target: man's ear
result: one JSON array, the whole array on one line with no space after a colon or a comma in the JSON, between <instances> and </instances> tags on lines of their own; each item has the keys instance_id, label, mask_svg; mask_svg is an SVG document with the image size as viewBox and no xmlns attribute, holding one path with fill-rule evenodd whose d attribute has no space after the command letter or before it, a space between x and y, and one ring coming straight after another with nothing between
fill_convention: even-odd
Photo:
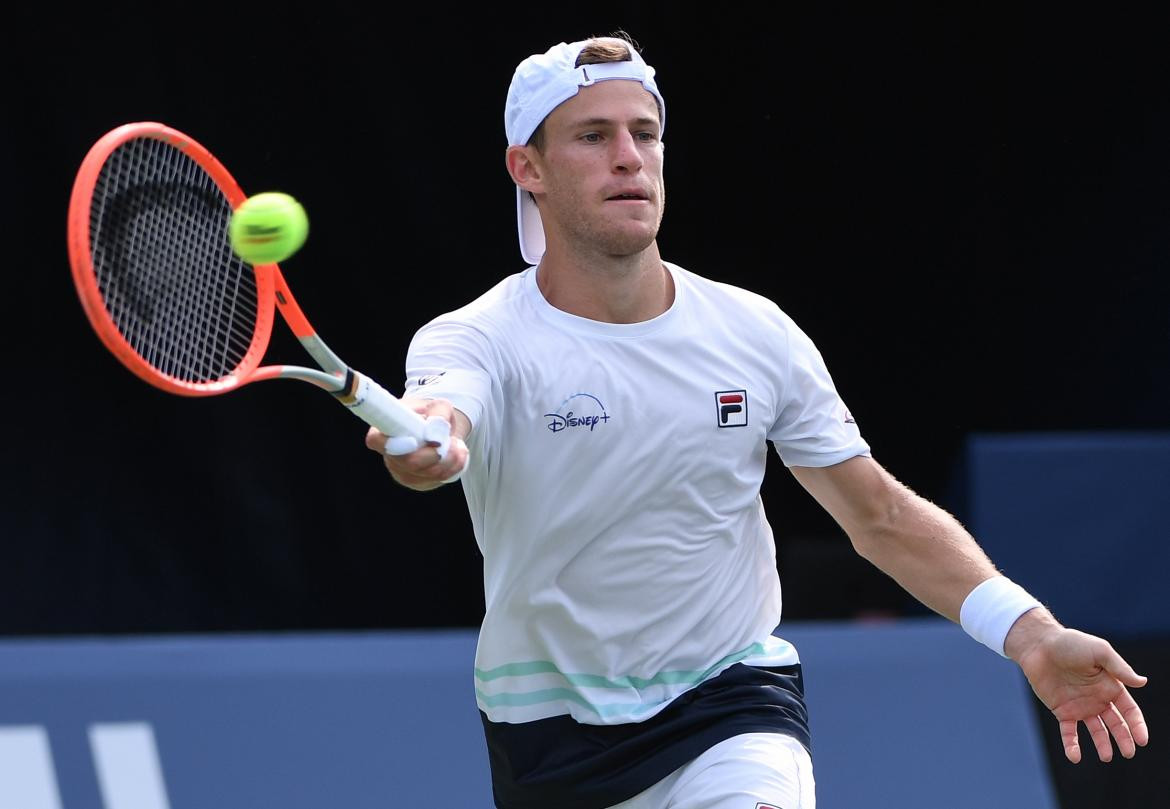
<instances>
[{"instance_id":1,"label":"man's ear","mask_svg":"<svg viewBox=\"0 0 1170 809\"><path fill-rule=\"evenodd\" d=\"M531 193L543 193L542 172L539 156L534 146L509 146L506 152L506 166L509 173L516 185Z\"/></svg>"}]
</instances>

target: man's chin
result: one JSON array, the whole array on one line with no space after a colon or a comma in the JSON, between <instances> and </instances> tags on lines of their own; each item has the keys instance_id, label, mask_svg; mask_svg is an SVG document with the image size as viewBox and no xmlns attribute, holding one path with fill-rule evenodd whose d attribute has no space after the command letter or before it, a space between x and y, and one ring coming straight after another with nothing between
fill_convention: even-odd
<instances>
[{"instance_id":1,"label":"man's chin","mask_svg":"<svg viewBox=\"0 0 1170 809\"><path fill-rule=\"evenodd\" d=\"M626 257L640 254L654 244L658 232L658 228L648 229L635 232L614 233L602 240L599 246L605 254L614 257Z\"/></svg>"}]
</instances>

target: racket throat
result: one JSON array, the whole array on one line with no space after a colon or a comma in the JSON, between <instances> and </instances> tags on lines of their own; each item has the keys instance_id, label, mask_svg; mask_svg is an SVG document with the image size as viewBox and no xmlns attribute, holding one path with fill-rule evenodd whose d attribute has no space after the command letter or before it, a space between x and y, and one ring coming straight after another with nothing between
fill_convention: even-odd
<instances>
[{"instance_id":1,"label":"racket throat","mask_svg":"<svg viewBox=\"0 0 1170 809\"><path fill-rule=\"evenodd\" d=\"M298 336L299 341L307 352L318 364L325 371L338 377L346 376L346 387L349 383L348 375L352 374L348 366L314 333L303 336Z\"/></svg>"}]
</instances>

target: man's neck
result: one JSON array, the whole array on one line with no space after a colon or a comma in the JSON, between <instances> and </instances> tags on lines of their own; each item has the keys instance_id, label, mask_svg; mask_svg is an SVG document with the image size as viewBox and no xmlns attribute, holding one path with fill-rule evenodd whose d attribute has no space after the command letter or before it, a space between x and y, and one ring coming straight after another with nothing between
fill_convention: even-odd
<instances>
[{"instance_id":1,"label":"man's neck","mask_svg":"<svg viewBox=\"0 0 1170 809\"><path fill-rule=\"evenodd\" d=\"M610 323L634 323L652 319L664 313L673 303L675 290L672 277L663 265L655 242L642 252L631 256L584 256L546 253L538 269L537 284L545 299L555 308L591 320Z\"/></svg>"}]
</instances>

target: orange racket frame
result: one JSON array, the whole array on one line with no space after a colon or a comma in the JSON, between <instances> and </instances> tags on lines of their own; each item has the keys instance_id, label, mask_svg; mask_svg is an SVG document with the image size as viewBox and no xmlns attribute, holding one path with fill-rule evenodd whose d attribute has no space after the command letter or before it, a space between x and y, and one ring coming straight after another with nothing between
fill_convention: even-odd
<instances>
[{"instance_id":1,"label":"orange racket frame","mask_svg":"<svg viewBox=\"0 0 1170 809\"><path fill-rule=\"evenodd\" d=\"M123 336L110 312L98 284L91 247L91 205L102 169L115 150L133 139L156 139L182 152L211 177L234 211L247 197L227 170L205 147L181 132L158 122L142 122L123 125L107 133L92 146L79 168L71 194L67 224L68 250L74 283L87 318L104 345L131 371L149 384L171 393L189 396L221 395L253 382L279 378L301 379L329 392L361 418L389 436L412 436L421 442L434 441L446 447L441 428L436 428L369 378L352 370L321 340L296 301L276 263L253 266L257 295L255 324L250 343L234 369L218 379L203 381L183 380L148 363ZM260 366L272 333L275 308L322 370L292 365Z\"/></svg>"}]
</instances>

